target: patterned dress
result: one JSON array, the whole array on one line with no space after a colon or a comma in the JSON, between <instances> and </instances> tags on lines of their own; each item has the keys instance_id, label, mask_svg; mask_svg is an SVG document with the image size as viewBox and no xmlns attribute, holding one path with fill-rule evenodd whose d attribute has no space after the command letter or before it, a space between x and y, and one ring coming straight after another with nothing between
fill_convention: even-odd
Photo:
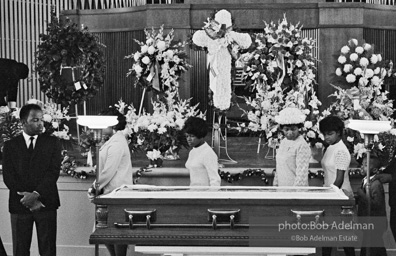
<instances>
[{"instance_id":1,"label":"patterned dress","mask_svg":"<svg viewBox=\"0 0 396 256\"><path fill-rule=\"evenodd\" d=\"M321 163L324 173L324 186L330 187L335 181L337 174L337 170L343 170L345 171L344 175L344 179L343 183L341 187L344 191L347 196L353 196L353 191L350 184L348 171L351 159L350 153L345 145L341 139L340 141L328 147L321 161Z\"/></svg>"},{"instance_id":2,"label":"patterned dress","mask_svg":"<svg viewBox=\"0 0 396 256\"><path fill-rule=\"evenodd\" d=\"M310 148L308 144L301 135L294 140L283 139L280 144L279 148L276 155L276 171L274 179L274 186L308 186L308 173L309 161L311 156L311 152Z\"/></svg>"}]
</instances>

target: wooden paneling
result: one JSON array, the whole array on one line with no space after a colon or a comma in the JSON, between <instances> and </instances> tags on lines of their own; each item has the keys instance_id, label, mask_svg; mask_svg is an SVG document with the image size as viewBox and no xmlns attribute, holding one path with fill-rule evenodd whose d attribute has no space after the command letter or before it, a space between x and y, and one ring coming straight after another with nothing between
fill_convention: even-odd
<instances>
[{"instance_id":1,"label":"wooden paneling","mask_svg":"<svg viewBox=\"0 0 396 256\"><path fill-rule=\"evenodd\" d=\"M208 70L206 66L206 52L202 50L203 51L198 51L190 50L189 53L190 58L189 61L192 66L193 66L190 70L190 93L192 98L191 103L193 105L199 103L199 108L202 112L207 110L207 115L209 121L212 114L210 114L211 110L209 107L209 101L208 97L209 89L209 74Z\"/></svg>"},{"instance_id":2,"label":"wooden paneling","mask_svg":"<svg viewBox=\"0 0 396 256\"><path fill-rule=\"evenodd\" d=\"M116 103L122 98L123 101L127 103L133 103L135 108L139 108L139 106L142 94L142 89L134 86L132 76L126 77L127 72L132 66L132 59L125 59L124 57L133 53L140 49L138 45L133 39L141 41L145 41L145 36L143 31L129 31L127 32L118 32L114 33L110 32L102 33L95 33L99 37L99 41L105 45L105 53L106 67L104 84L96 96L87 102L87 114L97 114L107 107ZM144 107L147 108L148 104L147 96L146 94ZM82 106L79 106L79 113L83 113Z\"/></svg>"},{"instance_id":3,"label":"wooden paneling","mask_svg":"<svg viewBox=\"0 0 396 256\"><path fill-rule=\"evenodd\" d=\"M366 42L374 45L374 53L381 53L383 59L388 60L392 60L395 66L396 60L396 46L394 42L396 41L396 30L374 29L363 29L363 37ZM396 78L392 78L386 80L385 88L389 91L389 98L394 100L394 109L396 106ZM396 114L393 116L396 117Z\"/></svg>"}]
</instances>

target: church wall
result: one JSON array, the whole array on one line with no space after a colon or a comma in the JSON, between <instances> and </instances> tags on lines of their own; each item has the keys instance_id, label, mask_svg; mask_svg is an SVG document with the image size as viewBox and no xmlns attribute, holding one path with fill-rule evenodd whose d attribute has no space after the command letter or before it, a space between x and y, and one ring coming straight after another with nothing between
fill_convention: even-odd
<instances>
[{"instance_id":1,"label":"church wall","mask_svg":"<svg viewBox=\"0 0 396 256\"><path fill-rule=\"evenodd\" d=\"M192 32L201 29L208 16L215 10L226 9L231 12L235 20L237 27L243 31L260 31L264 26L263 20L268 22L282 19L285 13L289 22L295 24L299 22L303 25L303 29L316 29L318 33L317 41L319 46L318 55L319 59L317 79L318 83L318 95L325 108L330 102L328 95L335 91L329 84L334 69L335 59L333 55L351 38L364 39L364 29L370 29L396 31L396 19L391 19L396 13L396 6L385 6L362 3L327 3L323 1L297 3L297 1L288 3L270 1L258 3L254 1L247 1L235 3L220 1L199 2L185 1L186 4L154 5L104 10L77 10L65 11L63 14L89 27L91 31L104 34L111 33L121 33L127 31L141 31L146 27L153 27L157 28L164 23L167 29L175 28L176 39L184 40L188 39ZM203 109L207 109L207 102L208 74L206 70L206 60L204 54L186 49L190 54L190 62L194 67L182 77L180 94L184 98L193 97L193 102L200 102ZM126 47L125 43L118 41L112 41L108 47ZM129 86L121 82L117 82L110 85L106 83L104 87ZM391 52L395 47L393 43L387 43L387 51ZM395 60L395 56L388 55ZM116 103L116 98L111 100ZM98 102L103 100L98 98ZM115 88L111 90L120 90Z\"/></svg>"}]
</instances>

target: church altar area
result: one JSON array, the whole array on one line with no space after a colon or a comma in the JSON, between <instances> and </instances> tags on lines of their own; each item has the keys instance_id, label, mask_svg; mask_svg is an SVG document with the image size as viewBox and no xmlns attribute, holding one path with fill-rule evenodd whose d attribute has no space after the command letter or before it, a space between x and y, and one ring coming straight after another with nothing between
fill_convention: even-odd
<instances>
[{"instance_id":1,"label":"church altar area","mask_svg":"<svg viewBox=\"0 0 396 256\"><path fill-rule=\"evenodd\" d=\"M142 237L153 235L149 229L141 231L141 237L128 227L128 220L133 213L127 211L128 207L138 209L142 205L158 209L157 227L165 224L163 216L182 225L190 225L193 218L193 225L211 225L205 222L209 217L215 230L216 219L209 210L213 202L223 205L241 206L243 221L239 227L247 225L246 213L256 212L261 217L264 211L277 212L286 210L290 213L291 206L301 208L321 204L338 213L346 200L350 207L355 201L348 200L342 192L336 193L340 197L334 200L334 195L328 193L330 188L323 188L323 178L321 164L312 158L309 167L309 187L299 189L272 187L276 165L275 158L276 151L260 141L258 137L229 136L226 140L217 141L221 147L214 147L219 157L219 171L222 178L220 191L203 191L189 189L189 173L185 166L189 151L186 147L180 150L177 160L164 159L161 167L151 167L145 151L131 154L135 187L146 191L136 192L133 187L116 191L108 195L97 197L93 204L87 199L87 190L95 179L94 167L86 167L87 158L79 155L78 144L68 151L79 163L76 173L88 172L80 179L61 172L58 182L61 204L58 213L58 255L93 255L95 243L127 241L133 243ZM151 93L145 96L146 88L131 88L131 81L124 78L124 71L131 68L131 62L125 63L126 54L135 61L132 67L133 76L149 82L146 86L159 90L157 78L153 79L159 60L173 61L174 51L167 50L165 55L157 55L155 64L144 75L141 70L146 64L144 52L156 52L151 40L143 41L147 49L143 50L133 44L133 39L144 37L144 28L157 28L162 24L160 31L171 28L177 39L186 40L189 34L206 34L200 30L209 12L217 8L228 8L235 16L243 32L262 30L264 25L259 21L276 20L283 16L287 25L285 9L290 22L305 24L302 33L318 43L309 59L313 60L320 56L320 64L312 62L308 66L315 69L316 79L320 88L311 103L312 111L318 107L318 98L326 107L330 102L328 95L334 91L328 84L328 77L334 70L333 54L352 37L357 42L365 41L379 45L385 43L378 39L377 30L384 33L383 39L393 35L395 22L388 23L396 11L395 7L385 8L364 3L348 3L344 5L322 1L297 1L243 1L228 3L221 1L204 2L184 1L178 5L146 6L108 10L64 10L61 16L75 22L81 27L88 26L107 48L106 56L113 56L106 61L106 90L99 91L97 96L88 106L88 112L97 114L102 107L117 102L121 93L126 101L140 107L138 116L142 117L140 110L143 106L149 112L156 108L150 105ZM178 88L181 99L192 98L193 105L199 102L201 111L205 110L211 100L206 96L209 87L213 92L212 98L214 106L224 110L229 107L229 100L222 102L218 96L229 95L229 75L231 66L217 61L213 54L220 54L211 40L202 45L192 38L193 43L208 47L209 56L203 51L194 51L183 46L192 66L178 83L179 73L168 89ZM221 244L212 236L213 230L186 230L182 228L180 235L178 230L169 232L165 230L158 233L159 238L150 240L152 246L189 245L179 243L185 238L196 245L237 246L233 239L225 238ZM0 207L0 234L7 251L12 252L10 220L7 207ZM281 85L288 68L299 67L304 62L294 63L291 58L290 67L285 66L285 56L278 50L277 56L271 63L283 70L277 77L276 87ZM242 48L248 48L250 41L241 39L232 29L231 24L221 23L225 25L227 37L232 38ZM320 253L320 249L301 251L285 251L283 247L279 250L267 250L265 255L280 255ZM352 187L355 192L361 184L362 175L354 172L358 165L354 161L350 167L352 173L350 177ZM383 238L389 255L396 255L396 245L389 229ZM7 206L8 190L4 183L0 167L0 202ZM177 255L213 255L211 249L205 252L192 248L187 251L179 251ZM136 246L135 251L163 255L164 251ZM85 83L75 82L74 69L70 63L72 81L78 92ZM37 256L37 238L34 233L31 250L33 256ZM106 207L106 227L101 222L102 209ZM298 81L311 81L313 73L305 73L305 78ZM109 255L101 244L99 250L100 255ZM234 236L233 230L228 230L220 236ZM125 231L136 240L125 240ZM213 145L212 137L208 135L206 139L209 145ZM116 222L121 219L123 230L118 229ZM234 254L245 255L248 250L239 252L237 248ZM385 184L385 195L388 202L388 185ZM265 100L266 109L274 105ZM225 56L229 58L231 53L224 48ZM341 248L332 254L343 255ZM255 80L253 73L244 78ZM239 241L242 246L246 246L246 239ZM204 209L201 215L196 213L198 208ZM177 252L169 248L169 256ZM97 220L96 231L91 229ZM205 117L211 119L210 110ZM234 228L233 220L227 224ZM223 79L217 79L218 75L224 75ZM84 116L87 107L84 100ZM274 205L282 209L274 211ZM57 60L44 52L50 59ZM45 72L39 76L46 78ZM111 229L111 234L107 233L107 228ZM115 64L114 59L122 60ZM217 23L211 22L215 29ZM245 234L243 229L240 238ZM210 69L206 69L208 61ZM219 251L215 254L224 255ZM132 220L129 225L132 230Z\"/></svg>"}]
</instances>

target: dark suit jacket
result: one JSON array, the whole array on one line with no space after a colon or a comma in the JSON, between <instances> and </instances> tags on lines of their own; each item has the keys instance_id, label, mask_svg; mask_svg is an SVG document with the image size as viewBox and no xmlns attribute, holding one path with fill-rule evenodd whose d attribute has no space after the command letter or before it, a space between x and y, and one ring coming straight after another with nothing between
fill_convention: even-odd
<instances>
[{"instance_id":1,"label":"dark suit jacket","mask_svg":"<svg viewBox=\"0 0 396 256\"><path fill-rule=\"evenodd\" d=\"M384 171L384 173L386 173L391 174L392 178L392 180L389 184L389 206L391 207L395 207L396 209L396 158L393 158L393 159L389 164Z\"/></svg>"},{"instance_id":2,"label":"dark suit jacket","mask_svg":"<svg viewBox=\"0 0 396 256\"><path fill-rule=\"evenodd\" d=\"M28 150L22 134L6 142L4 146L3 157L3 176L4 182L9 189L9 213L27 213L31 212L20 203L21 196L16 192L30 192L37 191L40 195L39 200L46 206L40 210L43 211L56 210L60 205L59 196L57 186L57 181L60 172L61 156L61 149L59 140L56 137L43 134L38 136L34 151L30 154Z\"/></svg>"},{"instance_id":3,"label":"dark suit jacket","mask_svg":"<svg viewBox=\"0 0 396 256\"><path fill-rule=\"evenodd\" d=\"M386 210L385 195L383 185L379 180L375 180L370 182L371 207L370 216L386 216ZM358 216L368 216L367 211L367 195L363 196L365 197L358 196L357 200L358 206Z\"/></svg>"},{"instance_id":4,"label":"dark suit jacket","mask_svg":"<svg viewBox=\"0 0 396 256\"><path fill-rule=\"evenodd\" d=\"M377 217L383 217L381 218L376 218L375 223L375 234L381 234L385 232L387 228L386 207L385 199L385 195L383 185L379 180L375 180L370 183L370 199L371 197L370 206L370 216ZM364 191L362 196L360 191L358 194L357 202L358 206L358 216L364 217L368 217L368 201L367 196ZM382 236L377 236L372 239L378 239L382 240Z\"/></svg>"},{"instance_id":5,"label":"dark suit jacket","mask_svg":"<svg viewBox=\"0 0 396 256\"><path fill-rule=\"evenodd\" d=\"M1 78L0 87L0 97L8 96L7 101L16 101L18 92L18 88L19 80L27 78L29 70L27 65L23 64L11 59L0 58L0 80ZM4 99L0 99L0 105L6 105Z\"/></svg>"}]
</instances>

